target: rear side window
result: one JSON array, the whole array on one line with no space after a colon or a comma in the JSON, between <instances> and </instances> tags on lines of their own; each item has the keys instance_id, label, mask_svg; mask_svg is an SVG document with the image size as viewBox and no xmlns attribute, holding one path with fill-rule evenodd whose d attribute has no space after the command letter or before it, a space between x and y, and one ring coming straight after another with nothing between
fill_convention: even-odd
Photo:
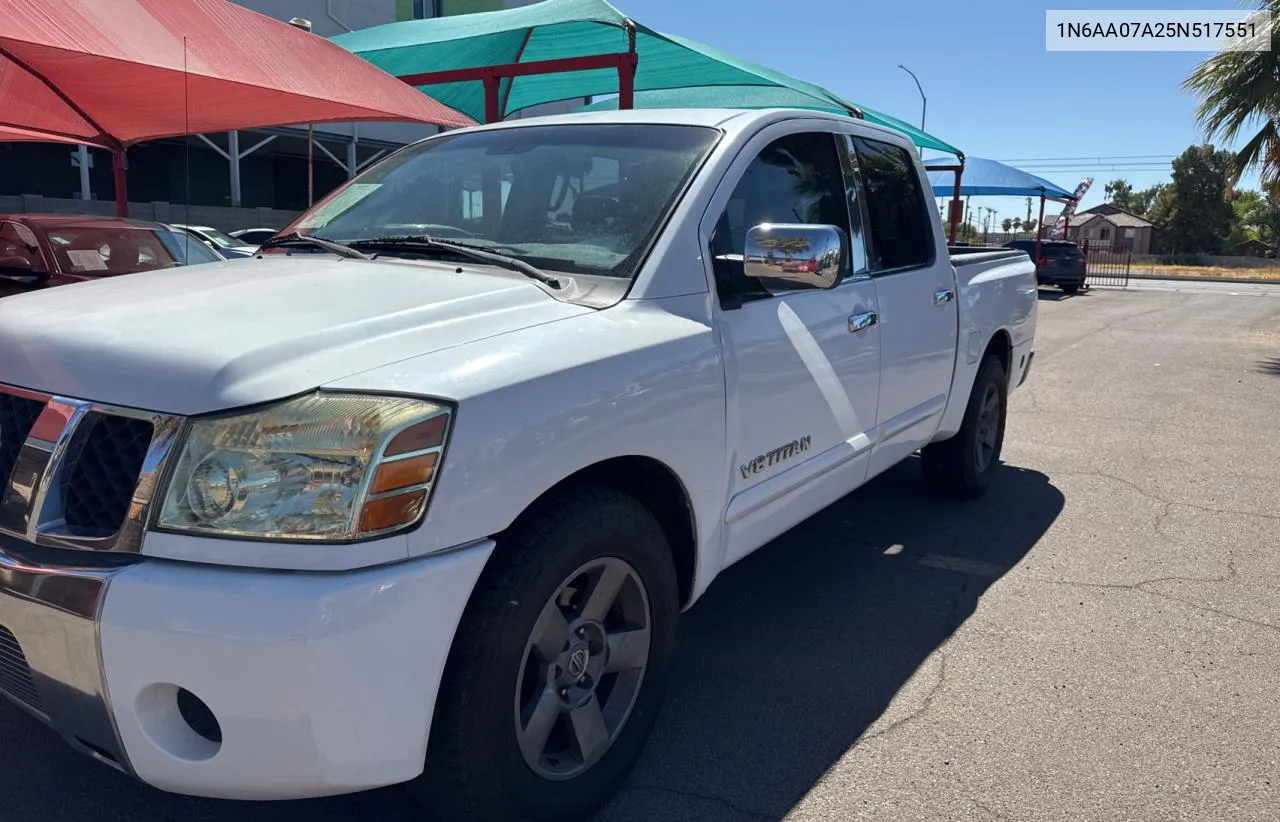
<instances>
[{"instance_id":1,"label":"rear side window","mask_svg":"<svg viewBox=\"0 0 1280 822\"><path fill-rule=\"evenodd\" d=\"M855 136L854 141L865 194L874 271L931 265L934 257L934 239L922 187L910 153L903 148L875 140Z\"/></svg>"}]
</instances>

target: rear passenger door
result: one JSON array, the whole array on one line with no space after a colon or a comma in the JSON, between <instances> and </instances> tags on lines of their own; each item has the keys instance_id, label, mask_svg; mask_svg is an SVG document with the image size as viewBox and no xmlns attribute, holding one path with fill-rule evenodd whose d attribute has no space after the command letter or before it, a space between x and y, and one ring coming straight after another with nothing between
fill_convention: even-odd
<instances>
[{"instance_id":1,"label":"rear passenger door","mask_svg":"<svg viewBox=\"0 0 1280 822\"><path fill-rule=\"evenodd\" d=\"M851 136L851 162L856 164L867 214L869 268L875 285L880 317L881 373L875 434L868 476L879 474L927 443L938 429L950 389L957 345L958 319L955 279L949 256L937 237L932 201L913 150L898 144L865 136Z\"/></svg>"}]
</instances>

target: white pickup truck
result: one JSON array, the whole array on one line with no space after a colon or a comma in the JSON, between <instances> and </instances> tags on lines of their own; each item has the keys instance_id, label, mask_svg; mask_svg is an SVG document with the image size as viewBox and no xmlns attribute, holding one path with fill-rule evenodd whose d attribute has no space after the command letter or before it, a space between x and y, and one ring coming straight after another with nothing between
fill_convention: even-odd
<instances>
[{"instance_id":1,"label":"white pickup truck","mask_svg":"<svg viewBox=\"0 0 1280 822\"><path fill-rule=\"evenodd\" d=\"M730 565L917 451L930 487L959 497L981 494L999 465L1008 393L1026 379L1034 351L1037 282L1030 258L1014 250L951 255L917 155L902 135L847 118L792 110L603 111L448 132L402 149L320 202L253 258L84 283L0 300L0 691L86 753L160 789L215 798L309 798L407 782L439 818L563 820L585 816L622 783L653 728L675 648L678 616Z\"/></svg>"}]
</instances>

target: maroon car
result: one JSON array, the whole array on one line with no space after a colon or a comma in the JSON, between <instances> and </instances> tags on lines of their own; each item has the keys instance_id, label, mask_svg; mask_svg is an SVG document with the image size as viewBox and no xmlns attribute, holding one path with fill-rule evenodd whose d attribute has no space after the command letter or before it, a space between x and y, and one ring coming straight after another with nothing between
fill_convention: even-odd
<instances>
[{"instance_id":1,"label":"maroon car","mask_svg":"<svg viewBox=\"0 0 1280 822\"><path fill-rule=\"evenodd\" d=\"M203 243L182 231L161 223L139 220L73 215L24 215L0 215L0 296L30 290L143 271L217 261L223 258Z\"/></svg>"}]
</instances>

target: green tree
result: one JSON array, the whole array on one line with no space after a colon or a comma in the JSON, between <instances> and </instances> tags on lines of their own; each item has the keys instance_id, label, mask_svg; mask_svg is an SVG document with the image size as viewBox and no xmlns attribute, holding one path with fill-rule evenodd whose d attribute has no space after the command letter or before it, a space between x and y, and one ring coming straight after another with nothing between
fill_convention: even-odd
<instances>
[{"instance_id":1,"label":"green tree","mask_svg":"<svg viewBox=\"0 0 1280 822\"><path fill-rule=\"evenodd\" d=\"M1029 218L1023 222L1023 228L1030 233L1035 233L1038 223L1037 219Z\"/></svg>"},{"instance_id":2,"label":"green tree","mask_svg":"<svg viewBox=\"0 0 1280 822\"><path fill-rule=\"evenodd\" d=\"M1012 227L1015 235L1021 231L1023 224L1023 219L1016 217L1012 219Z\"/></svg>"},{"instance_id":3,"label":"green tree","mask_svg":"<svg viewBox=\"0 0 1280 822\"><path fill-rule=\"evenodd\" d=\"M1153 222L1161 222L1152 216L1168 189L1168 184L1162 183L1157 183L1144 190L1133 192L1130 202L1133 208L1127 210L1134 214L1145 217Z\"/></svg>"},{"instance_id":4,"label":"green tree","mask_svg":"<svg viewBox=\"0 0 1280 822\"><path fill-rule=\"evenodd\" d=\"M1275 198L1253 190L1244 190L1233 193L1230 203L1235 214L1236 227L1227 243L1232 244L1249 239L1256 239L1269 244L1276 244L1280 239L1280 203Z\"/></svg>"},{"instance_id":5,"label":"green tree","mask_svg":"<svg viewBox=\"0 0 1280 822\"><path fill-rule=\"evenodd\" d=\"M1001 223L1004 233L1010 233L1013 225L1013 220L1010 218L1005 218Z\"/></svg>"},{"instance_id":6,"label":"green tree","mask_svg":"<svg viewBox=\"0 0 1280 822\"><path fill-rule=\"evenodd\" d=\"M1227 143L1235 143L1238 136L1249 135L1243 147L1231 157L1229 182L1235 184L1246 170L1257 168L1264 185L1280 180L1280 79L1280 28L1259 24L1260 38L1270 37L1270 50L1235 50L1219 52L1199 63L1183 83L1183 87L1198 96L1197 122L1204 130L1207 139L1218 138ZM1275 16L1280 14L1280 0L1250 0L1249 5Z\"/></svg>"},{"instance_id":7,"label":"green tree","mask_svg":"<svg viewBox=\"0 0 1280 822\"><path fill-rule=\"evenodd\" d=\"M1170 241L1175 251L1194 253L1219 253L1224 242L1231 232L1235 214L1227 199L1232 171L1233 158L1231 153L1206 144L1190 147L1173 162L1171 202L1172 213L1169 219Z\"/></svg>"},{"instance_id":8,"label":"green tree","mask_svg":"<svg viewBox=\"0 0 1280 822\"><path fill-rule=\"evenodd\" d=\"M1127 212L1133 212L1135 195L1131 185L1125 180L1121 178L1107 183L1104 188L1104 192L1106 201Z\"/></svg>"}]
</instances>

